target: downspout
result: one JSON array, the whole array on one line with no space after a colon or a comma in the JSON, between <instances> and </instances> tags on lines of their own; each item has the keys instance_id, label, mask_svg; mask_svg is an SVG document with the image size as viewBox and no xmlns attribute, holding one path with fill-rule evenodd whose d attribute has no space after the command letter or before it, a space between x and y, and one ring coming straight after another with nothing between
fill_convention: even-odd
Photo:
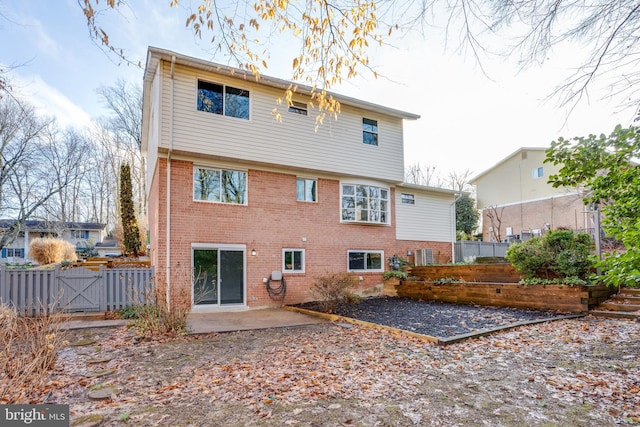
<instances>
[{"instance_id":1,"label":"downspout","mask_svg":"<svg viewBox=\"0 0 640 427\"><path fill-rule=\"evenodd\" d=\"M173 134L174 116L174 74L176 57L173 54L171 61L171 67L170 76L171 80L170 91L170 101L169 112L170 116L169 131L169 147L167 155L167 160L166 185L167 189L166 194L166 280L166 299L167 309L170 310L171 267L170 269L171 255L171 170L171 157L173 146L174 132Z\"/></svg>"},{"instance_id":2,"label":"downspout","mask_svg":"<svg viewBox=\"0 0 640 427\"><path fill-rule=\"evenodd\" d=\"M455 195L454 200L454 202L450 205L451 209L452 225L452 263L456 263L455 257L455 253L456 231L456 210L455 206L458 200L462 197L462 193Z\"/></svg>"}]
</instances>

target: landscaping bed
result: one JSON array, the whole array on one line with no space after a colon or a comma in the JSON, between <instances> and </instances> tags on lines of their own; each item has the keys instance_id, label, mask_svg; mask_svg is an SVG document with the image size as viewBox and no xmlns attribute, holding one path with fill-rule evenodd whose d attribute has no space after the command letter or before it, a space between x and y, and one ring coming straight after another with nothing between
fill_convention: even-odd
<instances>
[{"instance_id":1,"label":"landscaping bed","mask_svg":"<svg viewBox=\"0 0 640 427\"><path fill-rule=\"evenodd\" d=\"M503 307L493 307L474 305L461 305L431 301L423 301L410 298L398 297L372 297L363 299L357 304L344 304L339 306L333 314L367 322L373 323L433 337L444 338L493 330L497 328L558 317L561 313L554 311L531 310ZM314 310L318 309L313 302L296 306L305 309Z\"/></svg>"}]
</instances>

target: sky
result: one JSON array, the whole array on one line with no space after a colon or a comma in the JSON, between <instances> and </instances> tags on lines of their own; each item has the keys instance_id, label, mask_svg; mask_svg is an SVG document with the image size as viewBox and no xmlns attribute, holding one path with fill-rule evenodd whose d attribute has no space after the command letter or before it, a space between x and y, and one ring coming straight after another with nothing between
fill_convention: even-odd
<instances>
[{"instance_id":1,"label":"sky","mask_svg":"<svg viewBox=\"0 0 640 427\"><path fill-rule=\"evenodd\" d=\"M522 70L513 58L482 58L482 68L473 57L452 49L451 39L445 48L443 31L429 28L424 34L407 34L371 51L371 62L381 77L363 76L332 88L334 92L420 115L420 120L405 122L405 165L435 166L437 174L444 177L451 172L478 174L489 168L521 147L547 147L561 136L566 138L611 132L616 124L629 125L635 117L634 109L622 109L613 101L603 101L599 94L606 93L606 88L593 87L590 99L577 105L569 116L566 108L559 107L557 98L544 101L576 64L583 45L568 45L549 56L543 65ZM60 125L81 127L108 113L96 92L102 86L112 86L120 79L141 85L143 70L133 65L119 64L116 58L108 56L90 39L84 16L76 0L0 0L0 64L10 69L8 76L13 90L37 108L42 114L56 117ZM125 48L128 57L144 64L148 45L229 65L229 59L219 54L213 55L205 42L198 40L184 25L186 13L169 7L167 1L131 0L128 7L104 15L103 23L114 45ZM278 60L286 42L275 40L268 48L272 55L269 68L262 74L290 80L290 57Z\"/></svg>"}]
</instances>

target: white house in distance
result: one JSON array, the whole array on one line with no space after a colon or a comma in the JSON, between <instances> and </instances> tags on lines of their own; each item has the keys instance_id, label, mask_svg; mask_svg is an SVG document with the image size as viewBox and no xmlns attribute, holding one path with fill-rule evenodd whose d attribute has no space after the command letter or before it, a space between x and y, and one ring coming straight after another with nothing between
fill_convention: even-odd
<instances>
[{"instance_id":1,"label":"white house in distance","mask_svg":"<svg viewBox=\"0 0 640 427\"><path fill-rule=\"evenodd\" d=\"M536 147L522 147L472 179L470 183L476 187L478 208L482 209L483 237L484 241L508 241L512 239L521 239L542 234L548 230L562 228L591 232L594 227L594 217L584 204L581 194L574 188L554 188L548 181L549 176L559 173L560 166L544 162L546 155L546 148Z\"/></svg>"},{"instance_id":2,"label":"white house in distance","mask_svg":"<svg viewBox=\"0 0 640 427\"><path fill-rule=\"evenodd\" d=\"M74 245L77 251L83 250L90 246L102 241L105 231L105 224L82 222L62 222L38 220L25 220L17 239L0 251L0 263L4 264L9 263L23 263L30 260L28 254L30 242L35 238L42 237L57 237L67 241ZM0 234L7 230L13 225L15 221L10 219L0 219Z\"/></svg>"},{"instance_id":3,"label":"white house in distance","mask_svg":"<svg viewBox=\"0 0 640 427\"><path fill-rule=\"evenodd\" d=\"M293 83L265 76L257 77L240 70L153 47L148 50L144 82L142 150L147 164L151 261L159 274L167 273L168 285L164 289L169 302L181 294L191 295L194 310L228 307L256 307L280 304L280 297L270 296L269 290L286 281L285 303L308 302L315 276L348 271L356 276L363 290L382 283L382 273L389 268L389 259L395 255L413 261L417 251L436 262L451 262L455 228L454 193L449 190L404 184L403 120L418 120L419 115L334 94L342 106L338 120L328 120L315 131L316 109L307 103L310 88L298 86L293 106L278 106L276 102ZM175 272L186 267L195 271L195 284L176 279ZM281 122L273 113L274 108L280 108Z\"/></svg>"}]
</instances>

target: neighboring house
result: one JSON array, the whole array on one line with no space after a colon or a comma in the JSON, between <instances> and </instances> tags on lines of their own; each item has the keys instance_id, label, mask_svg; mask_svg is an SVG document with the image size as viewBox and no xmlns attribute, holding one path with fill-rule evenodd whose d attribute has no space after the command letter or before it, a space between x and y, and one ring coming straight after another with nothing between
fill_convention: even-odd
<instances>
[{"instance_id":1,"label":"neighboring house","mask_svg":"<svg viewBox=\"0 0 640 427\"><path fill-rule=\"evenodd\" d=\"M112 237L105 237L101 242L97 242L94 247L94 251L97 252L97 257L116 257L122 254L120 246L116 239Z\"/></svg>"},{"instance_id":2,"label":"neighboring house","mask_svg":"<svg viewBox=\"0 0 640 427\"><path fill-rule=\"evenodd\" d=\"M28 252L30 243L34 238L45 237L53 237L60 238L69 242L75 246L78 253L91 247L102 240L104 234L105 224L78 222L57 222L38 220L26 220L23 224L21 231L15 241L0 250L0 263L22 263L30 260ZM0 219L0 233L8 229L13 225L15 221L10 219Z\"/></svg>"},{"instance_id":3,"label":"neighboring house","mask_svg":"<svg viewBox=\"0 0 640 427\"><path fill-rule=\"evenodd\" d=\"M190 295L196 310L225 306L256 307L280 304L268 295L267 281L272 289L279 286L277 271L286 279L285 304L309 301L314 278L328 273L353 272L363 290L382 283L382 276L394 254L413 261L416 251L430 254L435 261L450 262L455 231L454 193L449 190L404 184L403 120L418 120L417 115L337 95L342 107L338 120L328 119L315 131L316 110L306 103L309 88L298 87L292 108L275 103L293 83L264 76L257 81L250 73L156 48L149 48L144 79L142 151L147 160L149 201L150 258L159 276L168 276L167 298L174 302L179 294ZM179 271L193 269L195 280L178 279ZM283 119L278 122L273 110L279 108Z\"/></svg>"},{"instance_id":4,"label":"neighboring house","mask_svg":"<svg viewBox=\"0 0 640 427\"><path fill-rule=\"evenodd\" d=\"M549 176L559 173L560 166L544 162L546 155L546 148L523 147L472 179L470 183L476 187L478 208L482 210L483 241L500 241L522 240L541 234L550 229L565 228L590 232L594 229L594 214L584 205L581 194L574 188L555 188L548 182Z\"/></svg>"}]
</instances>

